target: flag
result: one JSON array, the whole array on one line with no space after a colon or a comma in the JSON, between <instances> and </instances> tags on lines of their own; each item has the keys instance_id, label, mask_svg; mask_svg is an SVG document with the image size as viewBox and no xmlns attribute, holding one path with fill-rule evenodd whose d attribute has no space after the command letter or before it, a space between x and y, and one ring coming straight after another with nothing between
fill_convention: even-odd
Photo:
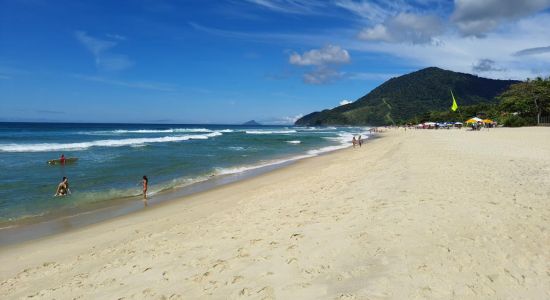
<instances>
[{"instance_id":1,"label":"flag","mask_svg":"<svg viewBox=\"0 0 550 300\"><path fill-rule=\"evenodd\" d=\"M452 91L451 89L451 94L453 102L452 105L451 109L452 111L456 111L458 109L458 105L457 105L456 101L452 92Z\"/></svg>"}]
</instances>

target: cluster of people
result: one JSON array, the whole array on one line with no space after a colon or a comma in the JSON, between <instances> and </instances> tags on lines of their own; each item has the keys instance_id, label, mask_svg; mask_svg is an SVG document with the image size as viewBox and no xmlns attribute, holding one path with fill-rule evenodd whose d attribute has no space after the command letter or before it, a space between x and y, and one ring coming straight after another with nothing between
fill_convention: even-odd
<instances>
[{"instance_id":1,"label":"cluster of people","mask_svg":"<svg viewBox=\"0 0 550 300\"><path fill-rule=\"evenodd\" d=\"M69 188L69 183L68 179L65 175L61 181L58 185L55 194L53 195L57 197L62 196L66 196L71 194L71 192ZM144 175L142 178L143 197L144 205L145 206L147 206L147 199L148 181L148 177ZM63 154L62 153L60 160L61 164L65 164L65 158Z\"/></svg>"},{"instance_id":2,"label":"cluster of people","mask_svg":"<svg viewBox=\"0 0 550 300\"><path fill-rule=\"evenodd\" d=\"M358 135L358 137L353 136L352 142L354 149L357 146L361 147L363 142L362 143L362 139L361 135Z\"/></svg>"}]
</instances>

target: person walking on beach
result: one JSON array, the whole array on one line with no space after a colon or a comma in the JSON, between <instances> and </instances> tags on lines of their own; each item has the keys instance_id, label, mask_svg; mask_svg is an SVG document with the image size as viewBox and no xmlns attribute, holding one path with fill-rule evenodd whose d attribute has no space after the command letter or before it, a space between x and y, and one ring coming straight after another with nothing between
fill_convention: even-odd
<instances>
[{"instance_id":1,"label":"person walking on beach","mask_svg":"<svg viewBox=\"0 0 550 300\"><path fill-rule=\"evenodd\" d=\"M147 197L148 179L144 174L142 183L143 185L143 196L144 206L147 206Z\"/></svg>"},{"instance_id":2,"label":"person walking on beach","mask_svg":"<svg viewBox=\"0 0 550 300\"><path fill-rule=\"evenodd\" d=\"M352 142L353 148L355 148L357 143L356 137L354 136L353 135Z\"/></svg>"},{"instance_id":3,"label":"person walking on beach","mask_svg":"<svg viewBox=\"0 0 550 300\"><path fill-rule=\"evenodd\" d=\"M358 137L357 143L358 142L359 147L362 147L362 138L360 134Z\"/></svg>"},{"instance_id":4,"label":"person walking on beach","mask_svg":"<svg viewBox=\"0 0 550 300\"><path fill-rule=\"evenodd\" d=\"M62 181L59 183L55 194L54 196L64 196L68 194L70 194L68 179L67 177L63 177Z\"/></svg>"}]
</instances>

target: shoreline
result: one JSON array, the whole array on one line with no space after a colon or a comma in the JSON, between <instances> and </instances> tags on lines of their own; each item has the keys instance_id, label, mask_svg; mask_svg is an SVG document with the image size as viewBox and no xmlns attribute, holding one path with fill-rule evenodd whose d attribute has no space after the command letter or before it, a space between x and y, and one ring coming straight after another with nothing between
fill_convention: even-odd
<instances>
[{"instance_id":1,"label":"shoreline","mask_svg":"<svg viewBox=\"0 0 550 300\"><path fill-rule=\"evenodd\" d=\"M299 155L265 161L261 161L254 165L241 166L232 168L225 172L208 176L198 177L198 180L187 185L173 187L153 193L148 198L148 207L143 207L143 202L141 196L132 196L89 204L83 206L38 216L27 217L12 221L0 222L0 248L16 244L43 238L99 223L161 205L166 202L177 201L184 201L186 197L220 187L231 183L245 181L249 179L290 165L303 160L325 155L344 150L352 146L341 144L312 150ZM377 138L376 134L365 135L365 142Z\"/></svg>"},{"instance_id":2,"label":"shoreline","mask_svg":"<svg viewBox=\"0 0 550 300\"><path fill-rule=\"evenodd\" d=\"M296 162L287 167L186 197L184 201L169 201L152 208L60 234L11 246L0 248L0 298L38 297L43 298L103 298L206 298L328 299L495 298L545 299L550 297L549 245L550 128L499 129L484 132L391 130L358 149L351 148Z\"/></svg>"}]
</instances>

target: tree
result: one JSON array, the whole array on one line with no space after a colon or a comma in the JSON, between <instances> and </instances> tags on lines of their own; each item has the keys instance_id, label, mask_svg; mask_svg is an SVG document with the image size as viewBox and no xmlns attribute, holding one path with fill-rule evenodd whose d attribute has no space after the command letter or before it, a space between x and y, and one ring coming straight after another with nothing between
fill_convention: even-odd
<instances>
[{"instance_id":1,"label":"tree","mask_svg":"<svg viewBox=\"0 0 550 300\"><path fill-rule=\"evenodd\" d=\"M527 80L527 81L511 85L510 88L503 93L498 97L501 101L501 107L502 111L518 115L523 118L528 119L536 119L536 123L539 124L540 122L541 115L545 113L550 113L550 78L544 79L539 77L534 80Z\"/></svg>"}]
</instances>

